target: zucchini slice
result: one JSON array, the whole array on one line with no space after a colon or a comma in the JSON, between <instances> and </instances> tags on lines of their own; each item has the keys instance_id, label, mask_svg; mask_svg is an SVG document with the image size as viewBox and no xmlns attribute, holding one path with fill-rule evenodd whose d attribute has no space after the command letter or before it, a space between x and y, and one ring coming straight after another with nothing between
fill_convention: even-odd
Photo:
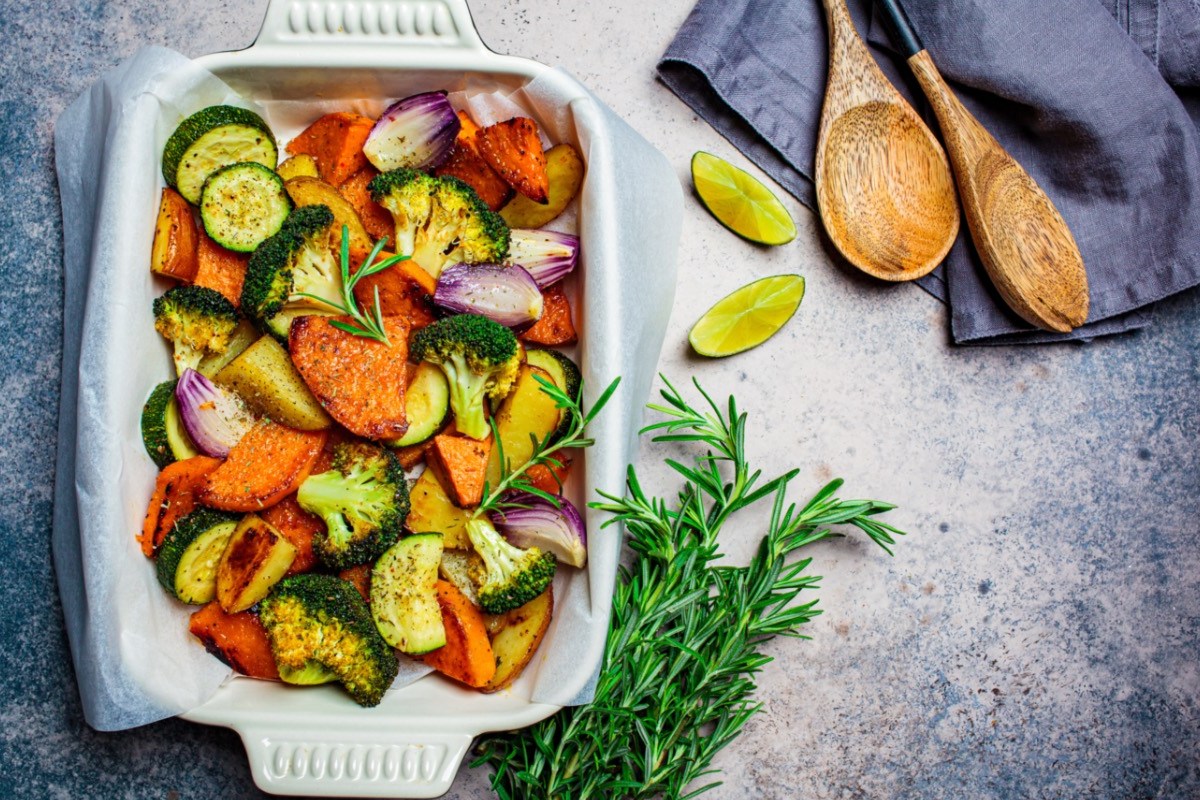
<instances>
[{"instance_id":1,"label":"zucchini slice","mask_svg":"<svg viewBox=\"0 0 1200 800\"><path fill-rule=\"evenodd\" d=\"M160 469L178 460L183 460L198 455L198 450L192 442L182 422L175 396L176 380L170 380L157 385L144 404L140 422L144 445L149 456Z\"/></svg>"},{"instance_id":2,"label":"zucchini slice","mask_svg":"<svg viewBox=\"0 0 1200 800\"><path fill-rule=\"evenodd\" d=\"M168 440L166 419L167 407L174 398L175 380L169 380L156 386L144 404L140 420L143 443L149 456L160 469L173 463L176 459Z\"/></svg>"},{"instance_id":3,"label":"zucchini slice","mask_svg":"<svg viewBox=\"0 0 1200 800\"><path fill-rule=\"evenodd\" d=\"M279 231L291 210L292 204L281 179L274 171L257 162L243 162L224 166L211 173L203 186L200 201L200 214L206 232L214 241L230 250L238 252L252 252L265 240Z\"/></svg>"},{"instance_id":4,"label":"zucchini slice","mask_svg":"<svg viewBox=\"0 0 1200 800\"><path fill-rule=\"evenodd\" d=\"M278 162L278 152L274 137L265 121L252 111L238 107L219 105L202 109L186 119L178 126L165 145L162 160L162 171L167 184L179 191L191 204L199 204L203 184L213 172L224 166L240 162L258 162L273 170Z\"/></svg>"},{"instance_id":5,"label":"zucchini slice","mask_svg":"<svg viewBox=\"0 0 1200 800\"><path fill-rule=\"evenodd\" d=\"M210 602L215 597L217 564L237 524L238 515L206 508L199 508L178 521L164 540L157 557L157 576L160 583L170 594L184 603L200 605Z\"/></svg>"},{"instance_id":6,"label":"zucchini slice","mask_svg":"<svg viewBox=\"0 0 1200 800\"><path fill-rule=\"evenodd\" d=\"M405 400L406 406L406 416L410 426L404 436L387 444L395 447L405 447L425 442L439 431L445 422L449 413L449 384L441 368L428 362L423 362L418 366L412 381L408 386Z\"/></svg>"},{"instance_id":7,"label":"zucchini slice","mask_svg":"<svg viewBox=\"0 0 1200 800\"><path fill-rule=\"evenodd\" d=\"M578 366L567 356L557 350L529 348L526 353L527 363L545 370L557 387L574 400L578 401L581 387L581 372ZM553 437L556 440L566 433L570 422L568 415L563 413Z\"/></svg>"},{"instance_id":8,"label":"zucchini slice","mask_svg":"<svg viewBox=\"0 0 1200 800\"><path fill-rule=\"evenodd\" d=\"M404 538L387 550L377 561L372 572L370 594L370 609L377 628L388 644L407 654L422 654L446 645L446 636L435 586L443 550L442 534L437 533L419 533Z\"/></svg>"}]
</instances>

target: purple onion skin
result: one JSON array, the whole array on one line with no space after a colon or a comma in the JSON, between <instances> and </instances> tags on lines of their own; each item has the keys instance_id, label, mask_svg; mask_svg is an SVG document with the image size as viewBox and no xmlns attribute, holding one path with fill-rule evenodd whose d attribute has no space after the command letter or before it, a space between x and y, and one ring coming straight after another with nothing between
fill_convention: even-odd
<instances>
[{"instance_id":1,"label":"purple onion skin","mask_svg":"<svg viewBox=\"0 0 1200 800\"><path fill-rule=\"evenodd\" d=\"M561 562L580 569L587 564L587 542L586 529L579 511L571 502L561 495L557 497L561 507L556 508L545 500L530 494L514 493L505 497L505 501L522 505L527 508L511 508L490 514L491 520L501 534L513 545L525 549L534 546L554 554Z\"/></svg>"},{"instance_id":2,"label":"purple onion skin","mask_svg":"<svg viewBox=\"0 0 1200 800\"><path fill-rule=\"evenodd\" d=\"M543 314L544 300L538 284L526 270L519 266L501 266L486 264L455 264L443 270L438 279L434 296L434 304L453 312L480 314L502 325L514 327L536 321Z\"/></svg>"},{"instance_id":3,"label":"purple onion skin","mask_svg":"<svg viewBox=\"0 0 1200 800\"><path fill-rule=\"evenodd\" d=\"M574 270L577 264L579 251L579 236L543 229L513 229L511 233L509 261L525 268L541 288L545 288L563 278Z\"/></svg>"},{"instance_id":4,"label":"purple onion skin","mask_svg":"<svg viewBox=\"0 0 1200 800\"><path fill-rule=\"evenodd\" d=\"M181 418L189 435L199 450L206 455L224 458L255 423L255 419L237 396L215 385L206 377L192 369L186 369L176 385L175 392Z\"/></svg>"},{"instance_id":5,"label":"purple onion skin","mask_svg":"<svg viewBox=\"0 0 1200 800\"><path fill-rule=\"evenodd\" d=\"M403 167L415 169L429 169L440 165L447 159L461 127L461 122L442 90L414 95L398 101L387 108L372 128L362 151L373 166L383 172Z\"/></svg>"}]
</instances>

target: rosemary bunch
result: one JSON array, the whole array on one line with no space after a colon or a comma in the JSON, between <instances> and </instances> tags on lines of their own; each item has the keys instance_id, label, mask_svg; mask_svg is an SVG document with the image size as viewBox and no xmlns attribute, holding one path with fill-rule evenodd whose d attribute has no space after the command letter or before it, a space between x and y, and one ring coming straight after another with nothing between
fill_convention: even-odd
<instances>
[{"instance_id":1,"label":"rosemary bunch","mask_svg":"<svg viewBox=\"0 0 1200 800\"><path fill-rule=\"evenodd\" d=\"M664 377L663 404L649 407L666 416L641 431L655 433L654 442L695 442L706 448L690 465L667 459L666 463L685 480L673 502L646 494L633 467L629 467L625 497L601 494L603 501L590 504L612 515L605 525L623 523L633 562L619 571L612 618L594 701L589 705L569 708L525 730L489 735L480 741L474 766L491 765L493 790L504 800L616 798L692 798L720 784L719 780L688 788L714 773L709 764L761 707L753 697L755 675L770 659L761 652L763 644L777 635L800 637L799 628L820 613L814 600L796 602L801 592L816 587L820 577L806 574L811 559L790 560L795 550L834 535L830 525L855 526L887 551L899 531L875 518L894 506L871 500L842 500L834 496L842 481L831 481L800 509L786 500L786 490L798 469L766 481L747 461L745 450L746 416L731 397L722 409L695 383L707 407L694 408ZM747 567L719 566L719 533L734 513L763 501L771 501L771 517L756 555Z\"/></svg>"}]
</instances>

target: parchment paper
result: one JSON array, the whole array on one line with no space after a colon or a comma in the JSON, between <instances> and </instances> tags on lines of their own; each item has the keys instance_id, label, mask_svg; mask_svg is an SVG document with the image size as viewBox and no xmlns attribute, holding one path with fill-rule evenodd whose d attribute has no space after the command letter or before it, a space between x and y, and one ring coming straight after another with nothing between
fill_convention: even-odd
<instances>
[{"instance_id":1,"label":"parchment paper","mask_svg":"<svg viewBox=\"0 0 1200 800\"><path fill-rule=\"evenodd\" d=\"M157 471L143 450L138 425L141 406L152 387L173 375L167 346L154 331L150 302L168 286L148 277L149 252L162 181L158 162L165 139L183 117L214 103L244 105L262 112L282 144L320 113L342 107L377 115L389 98L345 102L249 104L213 76L172 50L145 48L102 78L59 116L54 136L64 224L64 354L53 534L55 564L73 658L87 722L99 730L121 730L195 709L232 674L187 632L188 614L195 609L167 599L135 540ZM576 81L556 71L502 98L469 85L451 98L487 123L506 116L511 103L537 119L549 141L576 141L588 169L576 216L564 216L553 227L577 226L583 239L583 264L572 282L586 301L575 305L582 337L586 397L593 398L615 376L622 376L622 387L593 429L599 444L587 454L585 479L573 475L575 496L582 502L595 489L621 492L625 465L630 462L673 299L683 196L672 168L654 148L594 97L564 101L578 92ZM599 530L600 516L588 511L590 558L586 571L559 569L553 627L534 664L533 701L562 705L587 702L591 698L608 620L620 542L616 529ZM407 665L393 690L427 671Z\"/></svg>"}]
</instances>

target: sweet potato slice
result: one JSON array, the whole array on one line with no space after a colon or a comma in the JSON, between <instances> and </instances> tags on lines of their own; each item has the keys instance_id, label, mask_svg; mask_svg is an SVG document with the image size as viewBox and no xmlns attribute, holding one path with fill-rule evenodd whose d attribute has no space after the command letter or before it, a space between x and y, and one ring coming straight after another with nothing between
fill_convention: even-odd
<instances>
[{"instance_id":1,"label":"sweet potato slice","mask_svg":"<svg viewBox=\"0 0 1200 800\"><path fill-rule=\"evenodd\" d=\"M560 283L556 283L543 291L544 306L542 317L518 336L525 342L549 346L560 346L574 344L577 340L577 333L573 322L570 303Z\"/></svg>"},{"instance_id":2,"label":"sweet potato slice","mask_svg":"<svg viewBox=\"0 0 1200 800\"><path fill-rule=\"evenodd\" d=\"M277 529L296 549L296 555L286 574L291 575L311 571L316 565L317 561L313 547L313 536L325 528L324 522L318 517L305 511L298 503L295 495L289 495L277 504L267 509L260 515L262 519ZM315 462L313 471L317 471Z\"/></svg>"},{"instance_id":3,"label":"sweet potato slice","mask_svg":"<svg viewBox=\"0 0 1200 800\"><path fill-rule=\"evenodd\" d=\"M431 298L436 288L436 281L412 260L406 260L357 282L354 288L356 301L365 308L373 306L375 289L379 291L381 310L385 316L395 316L407 320L410 331L424 327L435 321ZM356 272L367 254L356 254L352 271ZM391 257L392 253L382 252L377 257L377 262Z\"/></svg>"},{"instance_id":4,"label":"sweet potato slice","mask_svg":"<svg viewBox=\"0 0 1200 800\"><path fill-rule=\"evenodd\" d=\"M496 670L496 660L481 611L453 584L439 579L436 583L437 599L441 610L446 639L444 646L422 656L422 660L440 673L474 688L484 687L492 680Z\"/></svg>"},{"instance_id":5,"label":"sweet potato slice","mask_svg":"<svg viewBox=\"0 0 1200 800\"><path fill-rule=\"evenodd\" d=\"M560 451L555 457L559 460L559 466L552 467L547 465L537 464L529 468L526 473L526 477L534 488L552 494L559 494L569 475L572 462L570 458Z\"/></svg>"},{"instance_id":6,"label":"sweet potato slice","mask_svg":"<svg viewBox=\"0 0 1200 800\"><path fill-rule=\"evenodd\" d=\"M340 185L356 172L367 166L368 162L363 152L363 147L375 120L349 112L336 112L320 117L288 144L286 150L290 155L307 154L314 156L321 179L336 187Z\"/></svg>"},{"instance_id":7,"label":"sweet potato slice","mask_svg":"<svg viewBox=\"0 0 1200 800\"><path fill-rule=\"evenodd\" d=\"M578 152L569 143L559 143L546 152L547 172L549 180L549 192L547 204L539 204L522 195L515 196L498 212L511 228L541 228L559 216L577 195L585 178L585 166Z\"/></svg>"},{"instance_id":8,"label":"sweet potato slice","mask_svg":"<svg viewBox=\"0 0 1200 800\"><path fill-rule=\"evenodd\" d=\"M479 152L492 168L511 186L521 194L540 204L548 203L549 183L546 158L535 121L526 117L516 117L481 129L477 135Z\"/></svg>"},{"instance_id":9,"label":"sweet potato slice","mask_svg":"<svg viewBox=\"0 0 1200 800\"><path fill-rule=\"evenodd\" d=\"M385 440L400 438L407 429L405 393L408 328L407 320L398 316L384 317L384 325L390 344L349 333L334 326L332 321L351 322L347 317L302 316L293 321L289 336L289 348L294 364L309 388L333 418L351 432L370 439Z\"/></svg>"},{"instance_id":10,"label":"sweet potato slice","mask_svg":"<svg viewBox=\"0 0 1200 800\"><path fill-rule=\"evenodd\" d=\"M199 493L200 502L214 508L233 511L258 511L274 505L293 492L308 475L323 446L326 436L323 431L299 431L264 419L252 429L232 448L224 463L207 475Z\"/></svg>"},{"instance_id":11,"label":"sweet potato slice","mask_svg":"<svg viewBox=\"0 0 1200 800\"><path fill-rule=\"evenodd\" d=\"M251 677L270 680L279 680L279 675L266 632L257 616L247 611L231 614L222 610L218 601L213 601L193 613L190 618L189 629L204 645L207 650L236 671Z\"/></svg>"},{"instance_id":12,"label":"sweet potato slice","mask_svg":"<svg viewBox=\"0 0 1200 800\"><path fill-rule=\"evenodd\" d=\"M432 439L415 445L399 448L394 451L403 469L407 471L414 469L416 466L426 460L428 451L432 444Z\"/></svg>"},{"instance_id":13,"label":"sweet potato slice","mask_svg":"<svg viewBox=\"0 0 1200 800\"><path fill-rule=\"evenodd\" d=\"M447 432L435 436L429 451L453 502L461 508L471 508L478 505L481 501L492 444L491 437L482 442L456 433Z\"/></svg>"},{"instance_id":14,"label":"sweet potato slice","mask_svg":"<svg viewBox=\"0 0 1200 800\"><path fill-rule=\"evenodd\" d=\"M169 464L159 473L138 540L145 556L152 557L177 520L194 510L197 503L196 494L203 485L208 474L223 463L218 459L205 456L197 456Z\"/></svg>"},{"instance_id":15,"label":"sweet potato slice","mask_svg":"<svg viewBox=\"0 0 1200 800\"><path fill-rule=\"evenodd\" d=\"M380 173L372 167L368 166L347 179L338 189L341 194L355 209L364 227L371 238L377 240L388 237L390 241L395 234L395 225L390 213L372 199L368 187L371 180Z\"/></svg>"},{"instance_id":16,"label":"sweet potato slice","mask_svg":"<svg viewBox=\"0 0 1200 800\"><path fill-rule=\"evenodd\" d=\"M343 570L339 572L338 577L354 585L367 603L370 603L370 586L372 570L374 565L371 562L354 566Z\"/></svg>"},{"instance_id":17,"label":"sweet potato slice","mask_svg":"<svg viewBox=\"0 0 1200 800\"><path fill-rule=\"evenodd\" d=\"M500 174L484 159L479 150L477 135L480 129L464 112L459 111L458 115L461 122L461 128L447 160L434 171L437 176L447 175L458 178L468 184L493 211L499 210L513 194L513 190Z\"/></svg>"},{"instance_id":18,"label":"sweet potato slice","mask_svg":"<svg viewBox=\"0 0 1200 800\"><path fill-rule=\"evenodd\" d=\"M198 265L194 280L195 285L212 289L220 293L236 306L240 303L240 298L250 254L235 252L221 246L201 230L197 250Z\"/></svg>"},{"instance_id":19,"label":"sweet potato slice","mask_svg":"<svg viewBox=\"0 0 1200 800\"><path fill-rule=\"evenodd\" d=\"M151 262L151 272L186 282L193 281L197 271L197 256L198 230L191 206L178 192L170 188L163 189L152 247Z\"/></svg>"}]
</instances>

